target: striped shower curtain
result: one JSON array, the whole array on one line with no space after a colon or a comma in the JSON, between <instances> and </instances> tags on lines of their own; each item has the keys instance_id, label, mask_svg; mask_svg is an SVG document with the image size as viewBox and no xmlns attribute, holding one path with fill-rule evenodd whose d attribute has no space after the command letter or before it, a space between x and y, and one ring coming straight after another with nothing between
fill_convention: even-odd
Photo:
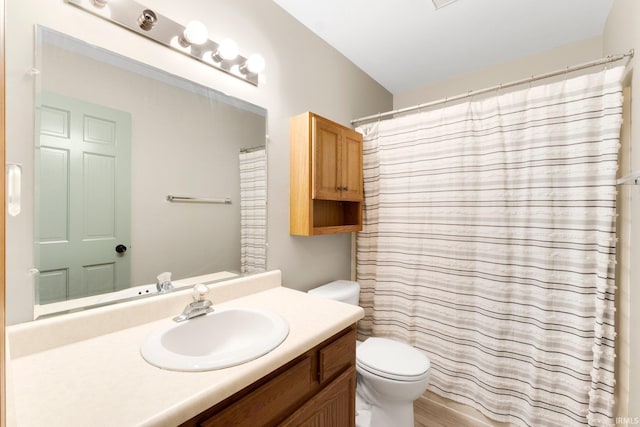
<instances>
[{"instance_id":1,"label":"striped shower curtain","mask_svg":"<svg viewBox=\"0 0 640 427\"><path fill-rule=\"evenodd\" d=\"M241 246L241 273L246 274L266 271L266 205L267 201L266 192L266 152L264 148L241 151L239 156L240 172L240 206Z\"/></svg>"},{"instance_id":2,"label":"striped shower curtain","mask_svg":"<svg viewBox=\"0 0 640 427\"><path fill-rule=\"evenodd\" d=\"M364 227L357 239L357 271L365 317L359 324L360 336L385 336L405 341L424 351L431 358L430 392L472 406L494 420L521 426L613 426L614 366L614 289L616 174L622 111L621 67L572 79L376 123L365 128L364 156L365 180Z\"/></svg>"}]
</instances>

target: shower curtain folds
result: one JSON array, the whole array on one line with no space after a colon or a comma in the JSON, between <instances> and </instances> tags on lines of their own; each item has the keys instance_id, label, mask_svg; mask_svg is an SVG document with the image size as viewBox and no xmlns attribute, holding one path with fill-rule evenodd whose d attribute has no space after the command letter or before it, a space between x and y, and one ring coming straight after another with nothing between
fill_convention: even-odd
<instances>
[{"instance_id":1,"label":"shower curtain folds","mask_svg":"<svg viewBox=\"0 0 640 427\"><path fill-rule=\"evenodd\" d=\"M589 75L413 115L382 121L363 128L365 194L362 230L357 237L357 277L362 287L361 302L366 316L359 324L359 334L391 337L411 343L431 357L430 391L474 407L490 418L520 426L614 426L614 289L616 176L622 108L622 66Z\"/></svg>"},{"instance_id":2,"label":"shower curtain folds","mask_svg":"<svg viewBox=\"0 0 640 427\"><path fill-rule=\"evenodd\" d=\"M263 146L258 148L241 150L239 154L240 174L240 230L241 250L240 271L244 274L262 272L266 270L266 211L267 207L266 170L266 150Z\"/></svg>"}]
</instances>

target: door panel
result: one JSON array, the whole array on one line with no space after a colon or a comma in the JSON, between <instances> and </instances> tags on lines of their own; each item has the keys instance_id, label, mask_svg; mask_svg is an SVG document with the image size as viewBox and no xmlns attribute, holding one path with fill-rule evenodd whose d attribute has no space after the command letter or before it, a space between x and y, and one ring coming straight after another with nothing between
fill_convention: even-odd
<instances>
[{"instance_id":1,"label":"door panel","mask_svg":"<svg viewBox=\"0 0 640 427\"><path fill-rule=\"evenodd\" d=\"M39 275L39 286L36 290L36 300L40 301L41 304L51 303L59 301L62 295L67 295L68 291L68 272L65 268L61 270L54 270L42 272Z\"/></svg>"},{"instance_id":2,"label":"door panel","mask_svg":"<svg viewBox=\"0 0 640 427\"><path fill-rule=\"evenodd\" d=\"M343 142L343 149L344 157L342 165L342 183L345 188L342 192L342 199L350 201L363 201L363 196L362 187L363 183L362 170L362 144L360 134L352 135L345 130Z\"/></svg>"},{"instance_id":3,"label":"door panel","mask_svg":"<svg viewBox=\"0 0 640 427\"><path fill-rule=\"evenodd\" d=\"M85 266L83 274L84 287L90 295L100 294L113 291L113 283L116 282L116 263L108 263L106 264Z\"/></svg>"},{"instance_id":4,"label":"door panel","mask_svg":"<svg viewBox=\"0 0 640 427\"><path fill-rule=\"evenodd\" d=\"M40 114L40 130L41 134L54 136L61 138L69 138L69 130L70 112L68 111L55 108L48 106L42 106Z\"/></svg>"},{"instance_id":5,"label":"door panel","mask_svg":"<svg viewBox=\"0 0 640 427\"><path fill-rule=\"evenodd\" d=\"M314 159L312 168L313 170L312 199L336 200L340 200L340 192L338 188L340 181L339 170L338 166L340 161L340 138L341 128L314 117L313 120L313 145Z\"/></svg>"},{"instance_id":6,"label":"door panel","mask_svg":"<svg viewBox=\"0 0 640 427\"><path fill-rule=\"evenodd\" d=\"M40 271L36 294L40 304L114 291L130 286L130 253L117 254L115 248L119 243L130 247L130 172L131 114L50 93L39 95L36 119L40 126L36 144L36 266Z\"/></svg>"},{"instance_id":7,"label":"door panel","mask_svg":"<svg viewBox=\"0 0 640 427\"><path fill-rule=\"evenodd\" d=\"M84 118L84 141L87 142L100 143L115 146L116 128L116 123L112 121L85 115Z\"/></svg>"},{"instance_id":8,"label":"door panel","mask_svg":"<svg viewBox=\"0 0 640 427\"><path fill-rule=\"evenodd\" d=\"M40 222L39 238L41 242L60 242L69 240L69 193L69 154L68 150L44 147L39 152L40 176L47 178L41 181L39 188L39 199L42 212L46 212L47 220Z\"/></svg>"},{"instance_id":9,"label":"door panel","mask_svg":"<svg viewBox=\"0 0 640 427\"><path fill-rule=\"evenodd\" d=\"M84 214L83 238L86 240L107 239L115 240L116 236L116 217L115 213L116 201L115 187L116 183L115 157L84 153L83 166L83 175L84 189L82 210Z\"/></svg>"}]
</instances>

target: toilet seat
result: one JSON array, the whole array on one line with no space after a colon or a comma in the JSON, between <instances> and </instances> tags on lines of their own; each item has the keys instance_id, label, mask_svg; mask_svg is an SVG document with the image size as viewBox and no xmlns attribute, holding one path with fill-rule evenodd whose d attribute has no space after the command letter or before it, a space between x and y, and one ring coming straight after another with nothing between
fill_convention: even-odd
<instances>
[{"instance_id":1,"label":"toilet seat","mask_svg":"<svg viewBox=\"0 0 640 427\"><path fill-rule=\"evenodd\" d=\"M425 355L411 346L400 342L385 338L371 337L364 341L361 345L357 346L356 353L356 365L362 369L375 375L392 380L409 382L424 380L428 375L428 371L430 367L430 361Z\"/></svg>"}]
</instances>

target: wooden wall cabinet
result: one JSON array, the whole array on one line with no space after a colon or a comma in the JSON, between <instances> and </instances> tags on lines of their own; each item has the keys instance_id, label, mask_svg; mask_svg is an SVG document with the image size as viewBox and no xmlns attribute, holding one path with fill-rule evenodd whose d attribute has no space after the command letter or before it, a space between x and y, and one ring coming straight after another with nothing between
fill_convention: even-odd
<instances>
[{"instance_id":1,"label":"wooden wall cabinet","mask_svg":"<svg viewBox=\"0 0 640 427\"><path fill-rule=\"evenodd\" d=\"M355 427L355 394L356 382L355 361L356 333L355 324L346 329L298 357L259 381L249 386L184 423L182 426L212 427L217 426L277 426Z\"/></svg>"},{"instance_id":2,"label":"wooden wall cabinet","mask_svg":"<svg viewBox=\"0 0 640 427\"><path fill-rule=\"evenodd\" d=\"M312 235L359 231L362 227L363 177L362 166L362 134L310 112L290 118L290 233L294 235Z\"/></svg>"}]
</instances>

